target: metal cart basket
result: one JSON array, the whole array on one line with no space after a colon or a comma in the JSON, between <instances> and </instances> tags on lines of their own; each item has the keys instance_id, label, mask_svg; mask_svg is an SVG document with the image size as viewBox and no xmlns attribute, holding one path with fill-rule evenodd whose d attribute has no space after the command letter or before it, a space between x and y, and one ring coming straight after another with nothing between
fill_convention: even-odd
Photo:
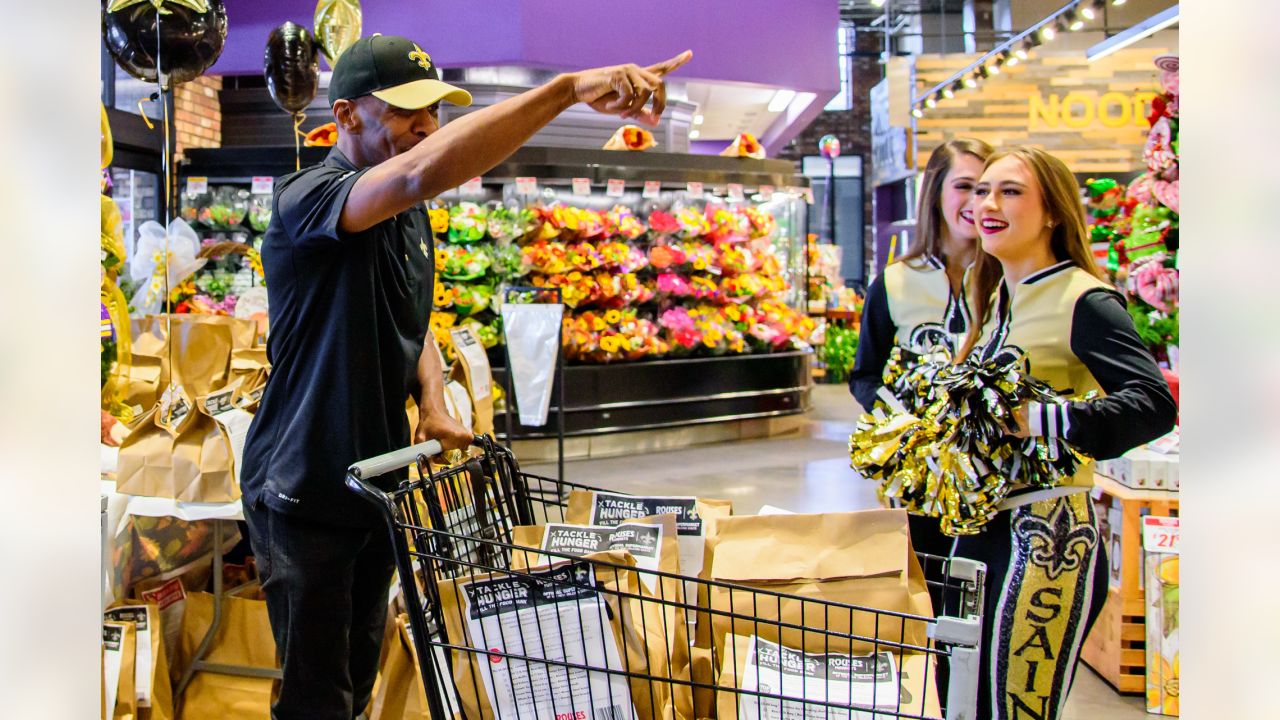
<instances>
[{"instance_id":1,"label":"metal cart basket","mask_svg":"<svg viewBox=\"0 0 1280 720\"><path fill-rule=\"evenodd\" d=\"M637 567L629 553L599 553L587 557L514 544L516 527L563 522L571 491L598 489L523 473L511 452L488 437L477 437L478 456L440 471L427 462L441 447L432 441L355 464L347 473L347 486L381 509L391 534L401 595L433 720L658 720L746 719L796 720L882 718L974 719L985 567L979 562L917 553L934 603L936 618L849 605ZM416 465L420 475L384 492L373 484L377 477Z\"/></svg>"}]
</instances>

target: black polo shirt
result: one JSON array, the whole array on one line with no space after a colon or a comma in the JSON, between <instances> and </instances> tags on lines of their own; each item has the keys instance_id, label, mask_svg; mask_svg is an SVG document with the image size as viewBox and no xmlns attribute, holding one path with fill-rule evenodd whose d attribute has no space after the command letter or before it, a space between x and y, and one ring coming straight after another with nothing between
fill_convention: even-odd
<instances>
[{"instance_id":1,"label":"black polo shirt","mask_svg":"<svg viewBox=\"0 0 1280 720\"><path fill-rule=\"evenodd\" d=\"M323 164L280 178L275 185L272 219L263 239L262 256L266 284L270 291L268 356L273 367L261 403L248 434L240 476L245 504L263 502L273 510L323 522L351 526L369 526L381 521L371 506L344 486L345 471L352 463L406 446L411 438L404 402L418 387L416 369L428 329L434 278L432 235L425 210L419 206L357 234L339 231L339 218L348 194L361 174L335 146ZM400 478L387 475L379 484L388 488Z\"/></svg>"}]
</instances>

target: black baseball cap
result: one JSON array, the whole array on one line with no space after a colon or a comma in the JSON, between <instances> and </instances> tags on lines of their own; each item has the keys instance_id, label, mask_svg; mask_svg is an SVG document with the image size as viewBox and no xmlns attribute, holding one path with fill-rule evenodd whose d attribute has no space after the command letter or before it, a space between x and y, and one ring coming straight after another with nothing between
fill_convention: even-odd
<instances>
[{"instance_id":1,"label":"black baseball cap","mask_svg":"<svg viewBox=\"0 0 1280 720\"><path fill-rule=\"evenodd\" d=\"M332 74L327 96L331 106L339 99L353 99L367 95L372 95L396 107L413 110L429 106L445 100L460 106L470 106L473 98L468 91L441 81L439 72L430 56L415 43L403 37L375 34L358 40L340 55Z\"/></svg>"}]
</instances>

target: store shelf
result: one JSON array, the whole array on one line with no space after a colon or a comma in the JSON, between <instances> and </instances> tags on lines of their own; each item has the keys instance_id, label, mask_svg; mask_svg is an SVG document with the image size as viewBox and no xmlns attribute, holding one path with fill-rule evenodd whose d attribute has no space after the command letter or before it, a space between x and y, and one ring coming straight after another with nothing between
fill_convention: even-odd
<instances>
[{"instance_id":1,"label":"store shelf","mask_svg":"<svg viewBox=\"0 0 1280 720\"><path fill-rule=\"evenodd\" d=\"M808 180L796 173L796 165L790 161L650 152L625 152L568 148L523 147L482 176L487 180L498 182L525 176L538 178L539 183L569 185L573 177L587 177L595 185L605 185L609 179L623 179L638 190L645 180L661 181L668 189L682 189L687 181L702 182L710 191L714 186L737 182L749 188L770 185L780 189L790 186L808 186ZM192 148L184 152L185 160L179 169L180 175L208 177L210 183L249 183L254 176L279 176L295 172L295 148L275 147ZM323 162L331 148L305 147L301 149L301 165L305 167Z\"/></svg>"},{"instance_id":2,"label":"store shelf","mask_svg":"<svg viewBox=\"0 0 1280 720\"><path fill-rule=\"evenodd\" d=\"M1107 494L1122 500L1164 502L1178 502L1179 492L1175 490L1147 490L1130 488L1123 485L1111 478L1100 474L1095 474L1095 486Z\"/></svg>"},{"instance_id":3,"label":"store shelf","mask_svg":"<svg viewBox=\"0 0 1280 720\"><path fill-rule=\"evenodd\" d=\"M808 410L812 383L809 376L810 352L798 352L675 359L601 365L573 365L565 367L566 437L583 436L797 414ZM518 439L554 437L556 428L556 410L554 401L545 427L527 427L517 424L512 434ZM494 381L505 386L506 372L504 367L493 367ZM499 412L495 418L495 429L505 437L505 415Z\"/></svg>"}]
</instances>

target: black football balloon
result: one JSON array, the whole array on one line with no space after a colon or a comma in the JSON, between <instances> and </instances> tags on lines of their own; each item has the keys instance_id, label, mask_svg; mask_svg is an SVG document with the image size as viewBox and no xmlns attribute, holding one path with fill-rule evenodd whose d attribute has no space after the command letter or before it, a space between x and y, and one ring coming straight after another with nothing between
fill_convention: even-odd
<instances>
[{"instance_id":1,"label":"black football balloon","mask_svg":"<svg viewBox=\"0 0 1280 720\"><path fill-rule=\"evenodd\" d=\"M290 114L300 113L309 105L316 95L319 83L318 43L307 29L288 20L273 30L268 38L264 61L264 74L268 90L276 104Z\"/></svg>"},{"instance_id":2,"label":"black football balloon","mask_svg":"<svg viewBox=\"0 0 1280 720\"><path fill-rule=\"evenodd\" d=\"M164 4L167 14L160 15L150 2L135 3L114 12L107 12L107 0L103 0L102 29L105 45L116 62L133 77L149 82L157 82L156 59L158 49L162 69L167 77L167 89L198 77L214 64L222 51L227 33L227 16L223 0L207 0L208 11L200 13L182 4L170 2ZM157 20L160 24L157 38Z\"/></svg>"}]
</instances>

